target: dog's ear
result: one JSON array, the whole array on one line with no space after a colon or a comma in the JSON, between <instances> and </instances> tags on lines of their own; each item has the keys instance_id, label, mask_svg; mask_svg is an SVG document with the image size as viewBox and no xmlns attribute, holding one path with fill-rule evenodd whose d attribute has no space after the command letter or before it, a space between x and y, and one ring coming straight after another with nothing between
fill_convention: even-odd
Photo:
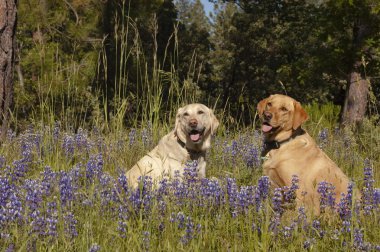
<instances>
[{"instance_id":1,"label":"dog's ear","mask_svg":"<svg viewBox=\"0 0 380 252\"><path fill-rule=\"evenodd\" d=\"M260 117L263 113L267 103L268 99L269 98L266 98L262 100L258 103L257 108L257 112Z\"/></svg>"},{"instance_id":2,"label":"dog's ear","mask_svg":"<svg viewBox=\"0 0 380 252\"><path fill-rule=\"evenodd\" d=\"M294 130L301 126L308 118L308 114L306 112L302 107L300 103L296 101L294 101L294 111L293 122L293 126L292 126Z\"/></svg>"},{"instance_id":3,"label":"dog's ear","mask_svg":"<svg viewBox=\"0 0 380 252\"><path fill-rule=\"evenodd\" d=\"M210 114L211 126L211 134L214 134L219 125L219 121L218 120L214 114L213 110L211 109L209 109Z\"/></svg>"},{"instance_id":4,"label":"dog's ear","mask_svg":"<svg viewBox=\"0 0 380 252\"><path fill-rule=\"evenodd\" d=\"M175 125L174 134L184 143L186 143L186 135L183 131L181 125L181 116L183 112L184 108L185 107L182 107L178 109L176 116Z\"/></svg>"}]
</instances>

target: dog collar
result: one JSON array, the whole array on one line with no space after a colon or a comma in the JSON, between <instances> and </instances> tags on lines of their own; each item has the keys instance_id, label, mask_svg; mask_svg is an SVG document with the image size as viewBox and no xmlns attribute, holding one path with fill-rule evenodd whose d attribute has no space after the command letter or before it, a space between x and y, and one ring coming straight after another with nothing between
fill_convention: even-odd
<instances>
[{"instance_id":1,"label":"dog collar","mask_svg":"<svg viewBox=\"0 0 380 252\"><path fill-rule=\"evenodd\" d=\"M190 159L195 160L193 159L197 159L198 158L194 158L202 154L204 152L200 151L197 151L187 148L186 144L178 138L177 137L177 141L181 146L182 148L186 149L190 156Z\"/></svg>"},{"instance_id":2,"label":"dog collar","mask_svg":"<svg viewBox=\"0 0 380 252\"><path fill-rule=\"evenodd\" d=\"M302 135L306 132L301 128L299 127L298 129L294 131L292 135L288 138L284 140L280 141L264 141L263 148L261 156L263 157L271 150L275 149L279 149L281 146L281 145L290 141L300 135Z\"/></svg>"}]
</instances>

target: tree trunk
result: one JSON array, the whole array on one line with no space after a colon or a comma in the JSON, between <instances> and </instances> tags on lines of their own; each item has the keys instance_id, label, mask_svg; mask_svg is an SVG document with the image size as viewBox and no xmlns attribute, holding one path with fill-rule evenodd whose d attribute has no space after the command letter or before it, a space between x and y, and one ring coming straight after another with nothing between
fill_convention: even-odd
<instances>
[{"instance_id":1,"label":"tree trunk","mask_svg":"<svg viewBox=\"0 0 380 252\"><path fill-rule=\"evenodd\" d=\"M345 100L341 119L341 123L343 126L350 125L356 126L362 122L365 116L368 99L369 89L369 84L367 79L363 76L361 74L357 69L354 69L349 76L348 88L347 88ZM359 63L355 65L359 65Z\"/></svg>"},{"instance_id":2,"label":"tree trunk","mask_svg":"<svg viewBox=\"0 0 380 252\"><path fill-rule=\"evenodd\" d=\"M0 139L2 140L5 138L8 127L9 111L11 105L13 93L13 80L14 58L14 48L15 38L17 9L16 4L16 0L1 0L0 3L0 120L1 128Z\"/></svg>"}]
</instances>

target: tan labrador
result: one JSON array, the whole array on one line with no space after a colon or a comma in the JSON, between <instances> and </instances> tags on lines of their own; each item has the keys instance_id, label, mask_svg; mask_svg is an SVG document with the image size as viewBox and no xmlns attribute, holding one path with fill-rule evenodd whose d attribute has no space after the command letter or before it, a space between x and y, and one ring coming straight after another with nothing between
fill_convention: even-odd
<instances>
[{"instance_id":1,"label":"tan labrador","mask_svg":"<svg viewBox=\"0 0 380 252\"><path fill-rule=\"evenodd\" d=\"M335 188L336 203L340 202L341 193L347 194L348 178L336 164L319 148L311 136L300 127L309 117L299 102L288 96L276 94L260 101L257 107L258 113L262 122L262 131L264 135L264 148L262 153L264 157L263 170L265 175L269 176L272 186L276 187L291 186L292 175L297 175L299 179L299 188L297 191L297 203L305 205L317 215L320 215L320 195L317 191L319 182L325 181L332 184Z\"/></svg>"},{"instance_id":2,"label":"tan labrador","mask_svg":"<svg viewBox=\"0 0 380 252\"><path fill-rule=\"evenodd\" d=\"M136 188L138 184L138 178L143 175L151 177L154 182L164 178L174 178L175 171L179 171L180 175L182 175L187 161L194 160L198 160L198 174L202 179L206 174L206 163L205 156L206 152L211 146L211 137L215 132L219 123L212 110L202 104L190 104L178 109L176 117L175 126L173 131L163 137L155 148L142 158L126 173L129 183L132 187Z\"/></svg>"}]
</instances>

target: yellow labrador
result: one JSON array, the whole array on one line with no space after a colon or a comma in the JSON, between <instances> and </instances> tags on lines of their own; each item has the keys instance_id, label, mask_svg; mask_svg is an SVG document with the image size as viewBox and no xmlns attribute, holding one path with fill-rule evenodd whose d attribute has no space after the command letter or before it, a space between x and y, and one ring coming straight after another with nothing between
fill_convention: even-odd
<instances>
[{"instance_id":1,"label":"yellow labrador","mask_svg":"<svg viewBox=\"0 0 380 252\"><path fill-rule=\"evenodd\" d=\"M320 196L317 191L319 182L325 181L332 184L335 188L336 202L340 202L341 193L347 194L348 178L336 164L319 148L311 136L300 127L309 117L299 102L288 96L276 94L260 101L257 107L258 113L262 122L262 131L264 135L264 147L262 155L264 156L263 170L265 175L269 176L273 187L291 186L292 175L297 175L299 179L299 188L297 191L297 204L304 204L317 215L320 213Z\"/></svg>"},{"instance_id":2,"label":"yellow labrador","mask_svg":"<svg viewBox=\"0 0 380 252\"><path fill-rule=\"evenodd\" d=\"M206 163L205 158L206 150L211 147L211 135L215 133L219 123L212 110L202 104L190 104L178 109L176 117L175 126L173 131L163 137L155 148L142 158L126 173L129 183L132 187L136 188L138 184L138 178L143 175L151 177L154 182L163 178L173 178L177 169L182 176L186 161L194 160L198 160L198 174L200 178L205 177L206 170Z\"/></svg>"}]
</instances>

